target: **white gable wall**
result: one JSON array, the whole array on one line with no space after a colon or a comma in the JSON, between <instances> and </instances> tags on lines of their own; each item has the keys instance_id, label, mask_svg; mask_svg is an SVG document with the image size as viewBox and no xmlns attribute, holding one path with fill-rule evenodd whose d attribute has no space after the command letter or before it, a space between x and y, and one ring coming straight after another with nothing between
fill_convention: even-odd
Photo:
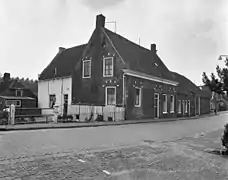
<instances>
[{"instance_id":1,"label":"white gable wall","mask_svg":"<svg viewBox=\"0 0 228 180\"><path fill-rule=\"evenodd\" d=\"M55 94L56 98L56 104L63 108L64 94L68 94L68 104L70 105L72 101L72 78L70 77L65 77L67 78L62 78L47 80L42 80L38 82L38 104L39 108L49 108L49 95ZM61 108L61 112L62 112L62 108Z\"/></svg>"}]
</instances>

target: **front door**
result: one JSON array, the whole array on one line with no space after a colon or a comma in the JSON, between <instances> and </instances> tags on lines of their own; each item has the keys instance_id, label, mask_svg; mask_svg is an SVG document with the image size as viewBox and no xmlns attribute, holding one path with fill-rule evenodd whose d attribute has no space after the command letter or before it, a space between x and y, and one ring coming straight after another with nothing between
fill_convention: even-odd
<instances>
[{"instance_id":1,"label":"front door","mask_svg":"<svg viewBox=\"0 0 228 180\"><path fill-rule=\"evenodd\" d=\"M63 114L65 116L67 116L68 104L68 94L65 94L64 97L64 101Z\"/></svg>"},{"instance_id":2,"label":"front door","mask_svg":"<svg viewBox=\"0 0 228 180\"><path fill-rule=\"evenodd\" d=\"M154 110L155 118L159 118L160 113L158 112L160 111L159 108L159 95L160 94L156 93L154 95Z\"/></svg>"}]
</instances>

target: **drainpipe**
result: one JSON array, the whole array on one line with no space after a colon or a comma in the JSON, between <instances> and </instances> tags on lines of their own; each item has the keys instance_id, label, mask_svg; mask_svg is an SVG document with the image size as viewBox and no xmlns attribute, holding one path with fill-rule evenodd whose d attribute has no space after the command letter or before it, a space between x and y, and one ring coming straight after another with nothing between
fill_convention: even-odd
<instances>
[{"instance_id":1,"label":"drainpipe","mask_svg":"<svg viewBox=\"0 0 228 180\"><path fill-rule=\"evenodd\" d=\"M123 73L123 107L125 108L124 112L125 116L124 114L125 117L123 118L126 118L126 108L125 95L125 73Z\"/></svg>"},{"instance_id":2,"label":"drainpipe","mask_svg":"<svg viewBox=\"0 0 228 180\"><path fill-rule=\"evenodd\" d=\"M60 104L61 108L61 112L63 116L63 106L62 102L63 96L63 77L62 79L61 92L61 98L60 96L61 100L61 106Z\"/></svg>"},{"instance_id":3,"label":"drainpipe","mask_svg":"<svg viewBox=\"0 0 228 180\"><path fill-rule=\"evenodd\" d=\"M195 117L196 115L196 93L195 96L194 100L195 98Z\"/></svg>"},{"instance_id":4,"label":"drainpipe","mask_svg":"<svg viewBox=\"0 0 228 180\"><path fill-rule=\"evenodd\" d=\"M123 106L125 106L125 73L123 73Z\"/></svg>"},{"instance_id":5,"label":"drainpipe","mask_svg":"<svg viewBox=\"0 0 228 180\"><path fill-rule=\"evenodd\" d=\"M49 100L50 96L49 83L49 79L48 82L48 108L50 108L50 101L49 103L50 99Z\"/></svg>"}]
</instances>

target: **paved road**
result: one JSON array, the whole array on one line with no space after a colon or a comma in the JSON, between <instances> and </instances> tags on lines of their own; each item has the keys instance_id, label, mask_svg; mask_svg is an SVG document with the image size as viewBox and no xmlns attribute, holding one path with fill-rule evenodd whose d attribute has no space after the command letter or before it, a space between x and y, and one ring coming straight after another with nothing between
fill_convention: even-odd
<instances>
[{"instance_id":1,"label":"paved road","mask_svg":"<svg viewBox=\"0 0 228 180\"><path fill-rule=\"evenodd\" d=\"M23 156L37 155L41 154L50 153L76 151L82 151L86 149L96 149L111 148L114 146L130 145L139 144L145 140L158 141L166 141L187 136L193 136L197 133L208 131L212 131L223 127L223 126L228 119L228 113L224 113L219 115L200 119L185 121L181 121L161 123L141 124L118 126L101 127L72 129L58 129L48 130L26 131L2 132L0 134L0 159L5 159Z\"/></svg>"}]
</instances>

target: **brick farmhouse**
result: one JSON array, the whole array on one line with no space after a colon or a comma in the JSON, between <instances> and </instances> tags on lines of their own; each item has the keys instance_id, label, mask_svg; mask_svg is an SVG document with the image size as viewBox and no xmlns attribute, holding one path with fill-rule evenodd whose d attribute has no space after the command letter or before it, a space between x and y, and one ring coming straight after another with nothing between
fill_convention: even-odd
<instances>
[{"instance_id":1,"label":"brick farmhouse","mask_svg":"<svg viewBox=\"0 0 228 180\"><path fill-rule=\"evenodd\" d=\"M156 44L151 44L150 49L145 48L105 28L105 17L102 15L97 15L96 20L96 26L88 42L88 43L67 49L61 47L55 57L39 76L38 89L38 103L40 108L51 108L54 100L61 108L61 113L69 114L67 107L76 104L83 104L106 107L108 106L121 107L125 109L125 119L162 118L166 118L188 116L192 116L209 113L210 111L210 97L202 92L197 86L184 76L170 70L159 57L157 53Z\"/></svg>"}]
</instances>

